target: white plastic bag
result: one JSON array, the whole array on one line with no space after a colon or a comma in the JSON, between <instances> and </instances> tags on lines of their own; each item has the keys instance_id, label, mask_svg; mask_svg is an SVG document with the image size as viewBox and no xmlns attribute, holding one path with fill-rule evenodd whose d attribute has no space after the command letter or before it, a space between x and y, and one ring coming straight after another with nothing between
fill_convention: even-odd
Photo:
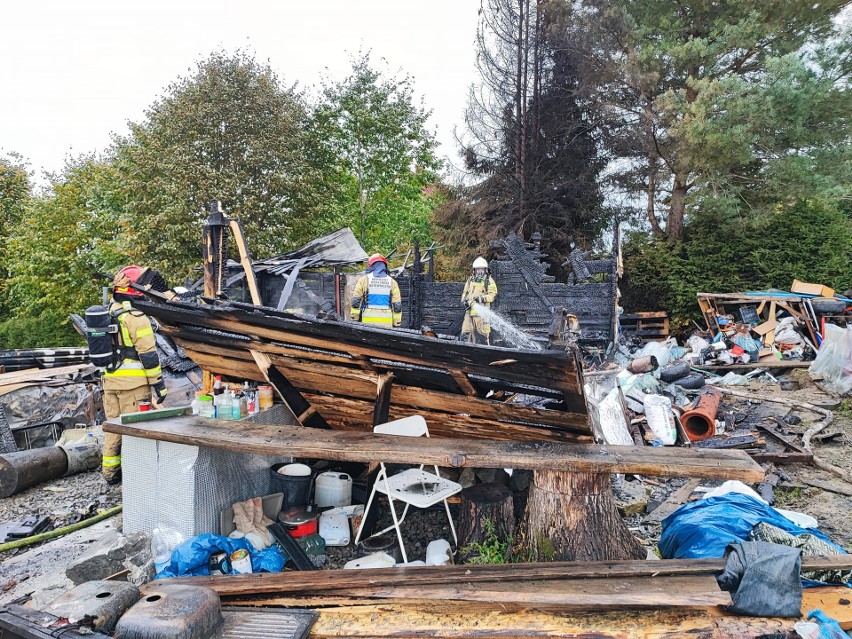
<instances>
[{"instance_id":1,"label":"white plastic bag","mask_svg":"<svg viewBox=\"0 0 852 639\"><path fill-rule=\"evenodd\" d=\"M825 336L814 361L809 370L811 377L817 378L821 377L825 385L831 390L842 395L848 394L852 389L852 327L841 328L832 324L825 324Z\"/></svg>"}]
</instances>

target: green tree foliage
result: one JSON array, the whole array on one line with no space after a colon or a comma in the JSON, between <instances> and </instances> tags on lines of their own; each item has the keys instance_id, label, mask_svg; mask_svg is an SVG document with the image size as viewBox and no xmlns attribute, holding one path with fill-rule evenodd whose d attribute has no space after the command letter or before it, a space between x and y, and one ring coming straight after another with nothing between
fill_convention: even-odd
<instances>
[{"instance_id":1,"label":"green tree foliage","mask_svg":"<svg viewBox=\"0 0 852 639\"><path fill-rule=\"evenodd\" d=\"M18 226L24 218L26 210L32 194L32 189L26 164L18 154L10 154L6 156L0 156L0 316L4 315L5 307L3 293L8 275L8 252L7 239L16 232Z\"/></svg>"},{"instance_id":2,"label":"green tree foliage","mask_svg":"<svg viewBox=\"0 0 852 639\"><path fill-rule=\"evenodd\" d=\"M285 89L271 69L243 52L230 55L216 52L199 64L192 75L177 80L147 111L144 122L131 124L131 136L118 142L118 163L127 197L127 215L124 230L133 239L133 259L158 268L176 278L190 275L200 262L202 224L207 215L209 200L220 199L228 214L241 217L254 255L265 256L277 253L295 243L290 233L294 218L304 214L308 204L309 169L304 161L305 107L294 89Z\"/></svg>"},{"instance_id":3,"label":"green tree foliage","mask_svg":"<svg viewBox=\"0 0 852 639\"><path fill-rule=\"evenodd\" d=\"M449 200L434 216L441 242L453 246L455 255L469 267L470 260L487 248L489 242L515 230L529 239L536 230L542 233L542 248L557 275L574 243L587 246L595 239L603 223L598 175L604 164L597 151L596 128L588 108L588 100L580 94L578 57L573 42L571 3L563 0L489 0L483 2L476 42L480 82L471 89L466 117L468 132L464 151L465 165L477 183L459 191L459 200Z\"/></svg>"},{"instance_id":4,"label":"green tree foliage","mask_svg":"<svg viewBox=\"0 0 852 639\"><path fill-rule=\"evenodd\" d=\"M440 164L435 155L436 142L433 133L426 128L430 112L416 104L410 77L386 77L373 66L368 53L352 60L352 73L340 82L325 82L321 88L321 96L310 118L311 143L306 147L313 165L322 177L322 195L316 218L322 231L350 225L367 251L378 250L383 252L416 238L424 242L429 236L428 219L440 193L430 186L435 182Z\"/></svg>"},{"instance_id":5,"label":"green tree foliage","mask_svg":"<svg viewBox=\"0 0 852 639\"><path fill-rule=\"evenodd\" d=\"M842 0L815 3L805 0L693 2L685 4L676 0L585 0L581 29L587 39L580 49L586 57L587 82L595 86L601 112L609 121L608 150L616 161L614 175L629 197L645 192L648 223L657 234L683 240L687 215L708 208L707 199L722 199L752 210L770 210L778 199L848 191L850 164L850 120L852 105L848 90L851 38L836 31L833 20L846 3ZM665 223L661 224L657 209L663 207Z\"/></svg>"},{"instance_id":6,"label":"green tree foliage","mask_svg":"<svg viewBox=\"0 0 852 639\"><path fill-rule=\"evenodd\" d=\"M794 279L823 283L841 291L852 286L852 219L835 205L826 200L801 200L788 205L779 205L771 212L761 216L740 216L729 209L710 210L688 222L683 242L650 237L643 233L633 233L624 246L623 304L628 311L647 310L668 310L675 324L682 326L701 317L696 298L697 292L732 292L773 288L788 290Z\"/></svg>"},{"instance_id":7,"label":"green tree foliage","mask_svg":"<svg viewBox=\"0 0 852 639\"><path fill-rule=\"evenodd\" d=\"M84 157L68 165L62 175L54 177L47 193L31 201L26 212L26 223L18 225L14 234L7 238L9 275L6 292L12 317L0 327L0 338L7 348L66 345L82 341L70 325L67 314L79 312L101 299L101 287L108 282L97 275L126 263L126 246L122 246L121 219L124 203L116 187L119 177L114 166L91 157Z\"/></svg>"}]
</instances>

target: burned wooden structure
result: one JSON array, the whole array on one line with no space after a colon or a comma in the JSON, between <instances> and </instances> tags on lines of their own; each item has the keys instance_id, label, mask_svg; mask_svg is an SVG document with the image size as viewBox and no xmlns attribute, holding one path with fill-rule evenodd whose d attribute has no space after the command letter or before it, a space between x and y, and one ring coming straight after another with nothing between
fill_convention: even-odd
<instances>
[{"instance_id":1,"label":"burned wooden structure","mask_svg":"<svg viewBox=\"0 0 852 639\"><path fill-rule=\"evenodd\" d=\"M580 324L580 345L605 346L617 335L618 237L616 233L613 253L604 259L588 260L589 254L577 251L572 254L571 266L575 273L570 283L559 283L549 274L538 241L526 242L517 235L511 234L504 239L492 242L490 267L499 292L494 308L519 328L545 343L556 309L561 308L578 317ZM342 269L362 263L367 257L348 229L342 229L290 253L254 262L253 268L264 305L281 310L299 310L311 315L335 313L342 318L348 317L349 294L360 273L347 273ZM403 307L403 326L415 330L426 325L438 334L458 335L464 311L460 301L464 282L441 282L434 279L434 246L422 252L416 244L411 256L407 256L403 268L392 269L401 291ZM250 286L246 284L243 267L232 261L224 279L226 295L241 302L252 301ZM494 336L496 344L502 344L499 329Z\"/></svg>"},{"instance_id":2,"label":"burned wooden structure","mask_svg":"<svg viewBox=\"0 0 852 639\"><path fill-rule=\"evenodd\" d=\"M416 413L424 415L434 436L536 441L590 442L593 438L584 403L582 376L575 349L571 346L535 351L476 345L423 335L416 331L386 329L347 322L328 320L235 302L206 304L176 302L140 302L136 306L158 320L163 330L198 364L211 373L270 383L303 425L369 431L375 424Z\"/></svg>"}]
</instances>

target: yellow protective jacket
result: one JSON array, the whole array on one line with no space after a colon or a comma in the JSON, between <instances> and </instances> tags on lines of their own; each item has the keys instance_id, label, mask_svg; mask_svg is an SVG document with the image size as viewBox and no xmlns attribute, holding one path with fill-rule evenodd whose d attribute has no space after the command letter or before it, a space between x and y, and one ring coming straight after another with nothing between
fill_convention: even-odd
<instances>
[{"instance_id":1,"label":"yellow protective jacket","mask_svg":"<svg viewBox=\"0 0 852 639\"><path fill-rule=\"evenodd\" d=\"M495 281L490 275L486 275L481 281L477 281L475 276L470 276L466 282L463 291L461 299L462 303L468 302L473 303L478 303L488 308L492 305L496 298L497 294L497 289ZM470 315L475 316L476 312L472 306L469 310Z\"/></svg>"},{"instance_id":2,"label":"yellow protective jacket","mask_svg":"<svg viewBox=\"0 0 852 639\"><path fill-rule=\"evenodd\" d=\"M389 327L400 327L402 319L401 295L398 283L389 275L376 276L372 273L368 273L359 279L353 292L351 314L352 320Z\"/></svg>"},{"instance_id":3,"label":"yellow protective jacket","mask_svg":"<svg viewBox=\"0 0 852 639\"><path fill-rule=\"evenodd\" d=\"M151 322L143 312L133 308L129 301L119 302L113 301L108 308L119 325L118 339L123 350L121 364L114 370L107 369L103 376L103 390L129 390L144 386L153 385L162 381L162 373L159 359L156 349L156 342Z\"/></svg>"}]
</instances>

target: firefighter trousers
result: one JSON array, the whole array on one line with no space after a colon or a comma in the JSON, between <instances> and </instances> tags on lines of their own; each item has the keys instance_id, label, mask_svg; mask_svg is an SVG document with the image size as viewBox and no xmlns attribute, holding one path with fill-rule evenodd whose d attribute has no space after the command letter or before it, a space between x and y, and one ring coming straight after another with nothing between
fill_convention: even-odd
<instances>
[{"instance_id":1,"label":"firefighter trousers","mask_svg":"<svg viewBox=\"0 0 852 639\"><path fill-rule=\"evenodd\" d=\"M103 399L105 415L107 419L115 418L124 413L129 413L138 411L139 402L151 400L151 389L147 384L130 390L112 390L104 389ZM104 433L104 439L102 469L104 478L109 482L117 481L120 476L121 468L121 446L122 440L121 435L110 433Z\"/></svg>"}]
</instances>

